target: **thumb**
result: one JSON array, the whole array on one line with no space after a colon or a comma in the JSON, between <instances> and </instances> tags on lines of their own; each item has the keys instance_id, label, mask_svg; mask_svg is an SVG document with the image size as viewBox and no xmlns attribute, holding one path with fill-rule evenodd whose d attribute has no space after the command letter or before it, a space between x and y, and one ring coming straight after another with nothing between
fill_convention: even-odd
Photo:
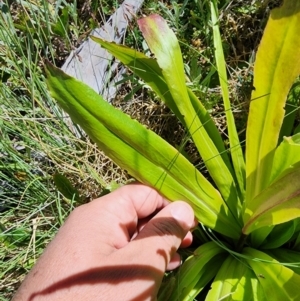
<instances>
[{"instance_id":1,"label":"thumb","mask_svg":"<svg viewBox=\"0 0 300 301\"><path fill-rule=\"evenodd\" d=\"M171 203L165 207L160 211L149 221L135 238L131 241L127 247L133 248L136 250L135 254L135 262L142 265L149 264L155 269L161 271L162 275L166 270L167 266L179 247L183 239L194 224L194 213L192 207L185 202L177 201L172 203Z\"/></svg>"}]
</instances>

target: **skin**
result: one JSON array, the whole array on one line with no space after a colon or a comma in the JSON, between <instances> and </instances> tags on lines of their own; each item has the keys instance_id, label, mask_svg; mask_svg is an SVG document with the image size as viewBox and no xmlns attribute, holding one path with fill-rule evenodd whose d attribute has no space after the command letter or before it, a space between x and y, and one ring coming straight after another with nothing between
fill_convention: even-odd
<instances>
[{"instance_id":1,"label":"skin","mask_svg":"<svg viewBox=\"0 0 300 301\"><path fill-rule=\"evenodd\" d=\"M36 264L27 276L12 301L28 301L89 300L132 301L155 300L164 274L167 269L174 269L180 265L180 258L177 252L178 248L190 245L192 238L190 229L196 225L192 208L187 203L179 201L170 203L153 189L144 185L135 183L121 188L105 196L77 208L72 212Z\"/></svg>"}]
</instances>

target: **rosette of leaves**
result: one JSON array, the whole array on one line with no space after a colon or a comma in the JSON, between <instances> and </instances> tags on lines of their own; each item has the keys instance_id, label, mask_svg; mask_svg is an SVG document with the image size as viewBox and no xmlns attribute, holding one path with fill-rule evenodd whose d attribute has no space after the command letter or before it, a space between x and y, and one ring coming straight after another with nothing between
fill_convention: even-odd
<instances>
[{"instance_id":1,"label":"rosette of leaves","mask_svg":"<svg viewBox=\"0 0 300 301\"><path fill-rule=\"evenodd\" d=\"M264 301L300 300L300 133L291 134L291 128L286 124L293 122L294 113L285 118L285 107L288 94L300 71L300 1L286 0L282 6L272 11L257 53L254 71L254 85L247 124L245 154L240 144L229 99L226 69L218 23L216 3L211 1L212 28L214 39L216 64L219 76L226 115L229 140L229 148L227 149L212 119L200 101L186 85L181 51L175 35L160 16L153 15L138 20L139 27L155 58L150 58L133 49L94 38L101 46L105 48L143 80L170 108L186 128L194 142L206 166L214 185L207 180L182 154L157 135L109 104L88 87L49 64L46 65L47 83L52 95L60 105L87 133L107 155L139 181L155 188L172 201L182 199L191 205L201 226L198 231L205 231L201 244L185 261L178 271L168 276L159 293L158 300L251 300Z\"/></svg>"}]
</instances>

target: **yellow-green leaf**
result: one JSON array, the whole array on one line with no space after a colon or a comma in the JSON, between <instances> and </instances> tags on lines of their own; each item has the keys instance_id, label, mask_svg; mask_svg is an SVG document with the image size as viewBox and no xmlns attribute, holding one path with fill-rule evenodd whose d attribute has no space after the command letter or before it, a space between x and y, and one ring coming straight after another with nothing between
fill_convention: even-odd
<instances>
[{"instance_id":1,"label":"yellow-green leaf","mask_svg":"<svg viewBox=\"0 0 300 301\"><path fill-rule=\"evenodd\" d=\"M270 256L263 252L250 248L245 248L242 253L250 258L246 260L253 270L262 287L265 294L268 300L277 301L289 300L290 301L300 301L300 292L299 288L300 282L300 276L290 269L282 265L276 260Z\"/></svg>"},{"instance_id":2,"label":"yellow-green leaf","mask_svg":"<svg viewBox=\"0 0 300 301\"><path fill-rule=\"evenodd\" d=\"M265 188L269 182L272 164L280 130L284 115L284 106L289 91L293 83L300 72L300 42L299 35L300 13L300 0L285 0L282 6L273 10L272 11L257 53L254 69L254 89L251 102L247 128L246 143L246 169L247 183L246 202L248 203Z\"/></svg>"},{"instance_id":3,"label":"yellow-green leaf","mask_svg":"<svg viewBox=\"0 0 300 301\"><path fill-rule=\"evenodd\" d=\"M245 226L242 230L244 234L248 234L262 227L280 224L291 220L300 217L300 164L291 169L281 177L274 182L253 199L246 209L244 218L245 222Z\"/></svg>"},{"instance_id":4,"label":"yellow-green leaf","mask_svg":"<svg viewBox=\"0 0 300 301\"><path fill-rule=\"evenodd\" d=\"M272 165L270 177L270 183L271 183L284 172L289 168L290 168L300 161L300 133L298 133L291 137L284 137L282 142L281 143L277 148L275 152L273 165Z\"/></svg>"},{"instance_id":5,"label":"yellow-green leaf","mask_svg":"<svg viewBox=\"0 0 300 301\"><path fill-rule=\"evenodd\" d=\"M215 243L211 241L202 245L196 249L190 257L185 261L176 275L176 286L174 287L172 292L167 300L157 299L160 301L170 301L177 300L188 301L192 301L202 289L206 286L209 281L211 281L216 274L221 264L228 255L225 250L220 247Z\"/></svg>"},{"instance_id":6,"label":"yellow-green leaf","mask_svg":"<svg viewBox=\"0 0 300 301\"><path fill-rule=\"evenodd\" d=\"M190 100L186 85L182 55L178 41L173 31L168 26L165 20L158 15L152 15L138 20L138 24L149 47L154 54L161 69L170 93L171 94L178 109L183 116L186 127L195 143L210 174L232 213L235 217L236 223L240 224L240 212L241 206L239 201L235 182L232 175L231 171L220 155L212 139L208 134L200 120Z\"/></svg>"},{"instance_id":7,"label":"yellow-green leaf","mask_svg":"<svg viewBox=\"0 0 300 301\"><path fill-rule=\"evenodd\" d=\"M300 252L298 251L288 249L284 248L277 248L279 249L267 250L265 251L271 256L278 261L282 263L287 267L292 270L297 274L300 275Z\"/></svg>"},{"instance_id":8,"label":"yellow-green leaf","mask_svg":"<svg viewBox=\"0 0 300 301\"><path fill-rule=\"evenodd\" d=\"M232 256L228 256L220 268L211 286L211 289L206 297L205 301L214 301L218 300L227 301L264 301L268 300L265 296L259 283L257 283L256 276L243 259L236 258Z\"/></svg>"},{"instance_id":9,"label":"yellow-green leaf","mask_svg":"<svg viewBox=\"0 0 300 301\"><path fill-rule=\"evenodd\" d=\"M81 82L69 76L48 63L46 69L47 83L52 95L63 109L70 115L74 122L78 123L84 130L111 159L122 168L128 170L130 174L138 180L155 188L172 201L183 200L191 204L194 209L196 217L204 224L229 237L238 238L240 230L238 226L219 193L189 161L163 139L105 101L93 90Z\"/></svg>"},{"instance_id":10,"label":"yellow-green leaf","mask_svg":"<svg viewBox=\"0 0 300 301\"><path fill-rule=\"evenodd\" d=\"M140 77L167 105L173 112L181 122L185 125L185 121L176 104L170 92L162 73L162 71L155 59L150 58L134 49L112 42L105 41L99 38L93 37L91 38L108 51L125 65L131 69L133 73ZM231 168L229 158L224 146L224 143L218 130L213 120L201 102L189 88L187 88L191 104L193 105L195 111L203 126L212 140L221 156L229 169Z\"/></svg>"}]
</instances>

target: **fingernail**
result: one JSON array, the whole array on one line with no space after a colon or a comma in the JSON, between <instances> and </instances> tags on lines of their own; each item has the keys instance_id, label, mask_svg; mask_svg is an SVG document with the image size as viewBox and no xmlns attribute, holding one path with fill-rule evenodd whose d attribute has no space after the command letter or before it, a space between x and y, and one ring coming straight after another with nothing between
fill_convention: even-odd
<instances>
[{"instance_id":1,"label":"fingernail","mask_svg":"<svg viewBox=\"0 0 300 301\"><path fill-rule=\"evenodd\" d=\"M173 202L171 210L171 214L182 226L187 227L190 229L192 227L194 220L194 213L191 207L186 203L182 201L178 201L174 203Z\"/></svg>"}]
</instances>

